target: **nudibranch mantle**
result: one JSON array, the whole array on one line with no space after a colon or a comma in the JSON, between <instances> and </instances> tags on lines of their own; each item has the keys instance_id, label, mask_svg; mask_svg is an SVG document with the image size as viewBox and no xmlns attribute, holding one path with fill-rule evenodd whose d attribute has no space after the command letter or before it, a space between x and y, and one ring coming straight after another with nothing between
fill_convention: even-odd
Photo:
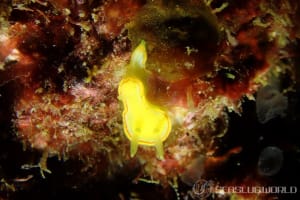
<instances>
[{"instance_id":1,"label":"nudibranch mantle","mask_svg":"<svg viewBox=\"0 0 300 200\"><path fill-rule=\"evenodd\" d=\"M131 60L127 70L127 74L121 81L118 88L119 98L123 103L124 106L124 110L122 115L124 131L127 138L131 141L130 152L132 158L137 152L138 145L155 146L158 159L163 159L163 141L165 141L170 133L171 129L171 121L166 111L165 111L158 106L153 104L146 99L145 88L143 80L142 80L146 73L145 65L147 58L145 43L143 40L132 53ZM145 71L143 77L141 70Z\"/></svg>"}]
</instances>

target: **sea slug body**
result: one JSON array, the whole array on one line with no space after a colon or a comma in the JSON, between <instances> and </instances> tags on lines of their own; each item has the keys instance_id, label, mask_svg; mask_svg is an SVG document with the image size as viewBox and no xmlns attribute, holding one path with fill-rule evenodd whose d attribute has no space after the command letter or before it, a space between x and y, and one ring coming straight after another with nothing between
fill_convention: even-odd
<instances>
[{"instance_id":1,"label":"sea slug body","mask_svg":"<svg viewBox=\"0 0 300 200\"><path fill-rule=\"evenodd\" d=\"M171 129L171 120L165 111L160 107L149 102L146 96L145 87L142 79L143 75L141 70L145 70L145 64L147 59L147 55L144 41L142 41L134 51L131 57L130 63L128 67L128 74L121 81L118 88L119 98L123 103L124 107L123 116L123 123L125 135L131 141L130 152L132 158L137 152L138 145L155 146L157 157L162 160L163 158L163 141L165 141L170 133Z\"/></svg>"}]
</instances>

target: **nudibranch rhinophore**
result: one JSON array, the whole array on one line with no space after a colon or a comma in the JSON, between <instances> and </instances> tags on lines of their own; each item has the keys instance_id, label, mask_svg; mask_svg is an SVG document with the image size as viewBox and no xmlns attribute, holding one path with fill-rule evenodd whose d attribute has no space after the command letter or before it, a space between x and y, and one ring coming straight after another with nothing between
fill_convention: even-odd
<instances>
[{"instance_id":1,"label":"nudibranch rhinophore","mask_svg":"<svg viewBox=\"0 0 300 200\"><path fill-rule=\"evenodd\" d=\"M131 141L130 150L130 154L132 158L137 152L138 145L155 146L158 159L163 159L163 143L171 132L171 121L166 111L148 101L145 90L145 83L144 79L147 73L145 66L147 58L146 46L145 41L142 41L133 52L127 69L127 73L120 83L118 88L119 98L123 103L124 107L123 116L123 124L125 135Z\"/></svg>"}]
</instances>

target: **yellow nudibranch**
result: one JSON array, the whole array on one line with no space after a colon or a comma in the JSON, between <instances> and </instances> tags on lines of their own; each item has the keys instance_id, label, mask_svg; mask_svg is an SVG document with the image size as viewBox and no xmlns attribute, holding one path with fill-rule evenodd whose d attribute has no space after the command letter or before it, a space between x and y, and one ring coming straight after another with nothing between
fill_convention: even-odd
<instances>
[{"instance_id":1,"label":"yellow nudibranch","mask_svg":"<svg viewBox=\"0 0 300 200\"><path fill-rule=\"evenodd\" d=\"M156 148L156 154L159 159L163 159L163 143L171 132L171 121L167 113L158 106L153 104L147 100L145 92L145 77L147 76L147 72L145 66L147 58L146 45L143 40L135 49L132 54L130 63L127 67L127 73L120 83L118 88L119 98L123 103L124 107L123 116L123 126L126 137L131 141L130 152L131 157L135 156L139 143L140 145L155 146Z\"/></svg>"}]
</instances>

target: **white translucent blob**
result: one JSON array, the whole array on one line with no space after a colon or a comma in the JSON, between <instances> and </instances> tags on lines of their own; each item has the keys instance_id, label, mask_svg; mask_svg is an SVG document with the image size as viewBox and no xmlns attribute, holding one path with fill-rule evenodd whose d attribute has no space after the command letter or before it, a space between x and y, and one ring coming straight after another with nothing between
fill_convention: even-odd
<instances>
[{"instance_id":1,"label":"white translucent blob","mask_svg":"<svg viewBox=\"0 0 300 200\"><path fill-rule=\"evenodd\" d=\"M267 85L259 90L257 94L256 103L256 111L257 117L259 122L263 124L268 122L270 120L277 117L284 117L288 106L288 99L275 88L271 86Z\"/></svg>"},{"instance_id":2,"label":"white translucent blob","mask_svg":"<svg viewBox=\"0 0 300 200\"><path fill-rule=\"evenodd\" d=\"M283 153L278 147L273 146L269 146L265 148L264 148L260 154L258 161L258 173L263 176L272 176L278 173L280 170L282 166L284 158Z\"/></svg>"}]
</instances>

